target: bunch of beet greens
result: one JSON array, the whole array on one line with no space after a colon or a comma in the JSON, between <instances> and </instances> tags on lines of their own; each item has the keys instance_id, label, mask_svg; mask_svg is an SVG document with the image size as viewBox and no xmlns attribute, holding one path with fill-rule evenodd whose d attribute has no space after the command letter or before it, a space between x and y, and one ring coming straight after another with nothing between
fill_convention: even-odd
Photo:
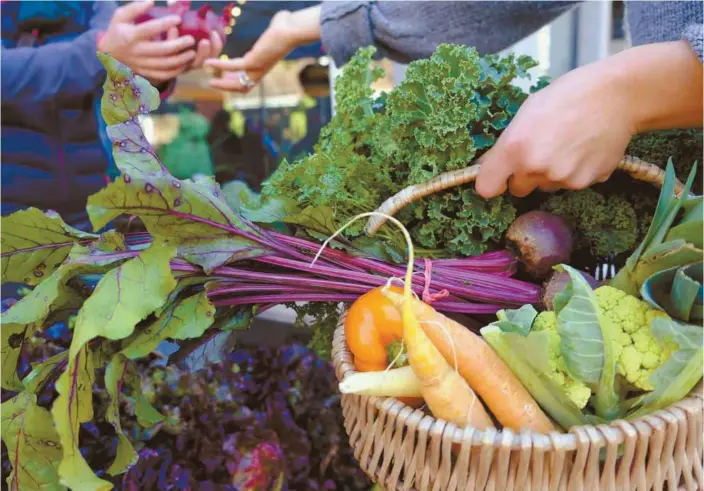
<instances>
[{"instance_id":1,"label":"bunch of beet greens","mask_svg":"<svg viewBox=\"0 0 704 491\"><path fill-rule=\"evenodd\" d=\"M229 207L219 186L210 178L176 179L168 172L143 134L139 117L159 107L159 92L111 57L99 55L108 72L101 106L121 177L88 199L87 211L95 231L103 230L120 218L136 216L148 232L123 234L114 229L98 234L82 232L67 225L57 214L30 208L2 218L2 282L29 284L33 289L2 313L2 390L12 394L3 404L3 439L14 467L10 479L18 490L35 485L85 490L109 489L110 484L96 475L81 453L80 429L92 421L110 423L118 439L115 459L105 472L117 477L131 468L139 456L121 426L121 404L128 399L132 417L147 429L165 420L145 397L136 360L149 356L166 339L182 345L202 342L214 333L247 327L255 313L277 304L319 306L334 323L334 305L353 301L361 294L402 274L402 266L361 252L354 243L336 242L312 265L320 244L274 231L271 221L246 218ZM490 314L507 306L539 303L539 286L510 278L516 269L516 261L509 253L497 252L466 259L442 259L418 262L414 290L420 296L434 300L439 311ZM45 359L31 360L31 372L26 376L18 370L18 363L34 335L61 320L70 324L70 348ZM93 411L94 386L103 387L108 399L106 412ZM48 410L44 391L55 381Z\"/></svg>"}]
</instances>

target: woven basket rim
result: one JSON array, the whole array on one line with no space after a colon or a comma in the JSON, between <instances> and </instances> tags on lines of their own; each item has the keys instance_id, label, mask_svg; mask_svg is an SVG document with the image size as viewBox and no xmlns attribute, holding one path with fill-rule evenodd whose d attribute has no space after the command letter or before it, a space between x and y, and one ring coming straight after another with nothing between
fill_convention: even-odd
<instances>
[{"instance_id":1,"label":"woven basket rim","mask_svg":"<svg viewBox=\"0 0 704 491\"><path fill-rule=\"evenodd\" d=\"M617 443L621 444L627 437L623 423L627 422L633 425L644 424L659 415L669 414L671 409L681 409L693 404L700 408L704 399L704 381L701 380L688 396L666 408L654 412L634 420L626 420L620 419L607 424L574 426L567 433L553 432L545 434L529 430L517 432L507 428L480 430L472 427L462 428L426 413L419 409L415 409L392 397L360 396L364 405L373 405L379 410L385 409L395 420L401 414L414 416L429 425L440 420L452 435L452 443L461 444L466 437L467 430L471 430L472 436L471 446L480 446L492 442L497 445L505 439L505 435L530 435L535 445L546 452L557 448L568 451L577 449L581 435L590 428L598 428L604 432L610 433ZM342 382L345 378L357 372L353 364L353 356L347 345L344 332L345 310L341 315L333 335L332 355L335 372L338 382ZM522 446L520 439L514 438L510 448L518 451Z\"/></svg>"}]
</instances>

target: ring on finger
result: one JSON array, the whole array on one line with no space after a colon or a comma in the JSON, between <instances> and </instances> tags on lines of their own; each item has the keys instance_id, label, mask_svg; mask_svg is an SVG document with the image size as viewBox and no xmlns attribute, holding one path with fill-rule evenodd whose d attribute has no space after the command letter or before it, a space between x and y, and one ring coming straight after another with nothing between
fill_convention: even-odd
<instances>
[{"instance_id":1,"label":"ring on finger","mask_svg":"<svg viewBox=\"0 0 704 491\"><path fill-rule=\"evenodd\" d=\"M250 88L255 86L255 84L246 72L242 71L239 75L239 81L241 85L245 87Z\"/></svg>"}]
</instances>

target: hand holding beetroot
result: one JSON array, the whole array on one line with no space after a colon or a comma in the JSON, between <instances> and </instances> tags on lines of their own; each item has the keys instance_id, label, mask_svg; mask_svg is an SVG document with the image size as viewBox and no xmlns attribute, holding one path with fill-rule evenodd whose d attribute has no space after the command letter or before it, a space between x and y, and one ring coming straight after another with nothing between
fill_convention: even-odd
<instances>
[{"instance_id":1,"label":"hand holding beetroot","mask_svg":"<svg viewBox=\"0 0 704 491\"><path fill-rule=\"evenodd\" d=\"M210 5L203 5L196 10L190 10L191 1L179 0L166 7L153 7L139 16L135 21L139 24L175 15L180 16L181 22L177 27L177 37L192 37L197 44L195 60L188 66L188 70L202 67L206 59L217 57L222 50L226 39L225 28L229 26L232 19L232 9L235 4L226 4L221 15L213 12ZM163 34L161 39L166 39Z\"/></svg>"},{"instance_id":2,"label":"hand holding beetroot","mask_svg":"<svg viewBox=\"0 0 704 491\"><path fill-rule=\"evenodd\" d=\"M152 2L133 2L118 8L112 18L107 30L98 43L98 50L109 54L132 69L136 73L148 79L151 83L160 84L177 76L195 59L196 53L194 49L195 41L191 36L178 37L174 28L182 22L178 15L172 15L137 24L136 19L152 7ZM154 40L165 33L169 33L165 40Z\"/></svg>"},{"instance_id":3,"label":"hand holding beetroot","mask_svg":"<svg viewBox=\"0 0 704 491\"><path fill-rule=\"evenodd\" d=\"M198 11L191 12L189 8L190 2L179 2L167 8L153 6L152 0L143 2L132 2L117 9L107 30L99 41L97 50L110 54L155 85L159 85L172 79L188 70L201 67L206 59L218 55L222 49L224 38L224 23L229 23L230 8L219 21L206 5Z\"/></svg>"},{"instance_id":4,"label":"hand holding beetroot","mask_svg":"<svg viewBox=\"0 0 704 491\"><path fill-rule=\"evenodd\" d=\"M166 7L153 7L143 13L136 18L137 24L175 15L180 16L181 22L178 26L178 37L191 36L197 42L204 41L211 41L213 32L218 35L222 44L226 37L225 29L232 19L232 9L235 4L229 4L224 7L223 13L219 16L213 12L210 5L203 5L195 11L190 10L191 2L182 0L173 3Z\"/></svg>"}]
</instances>

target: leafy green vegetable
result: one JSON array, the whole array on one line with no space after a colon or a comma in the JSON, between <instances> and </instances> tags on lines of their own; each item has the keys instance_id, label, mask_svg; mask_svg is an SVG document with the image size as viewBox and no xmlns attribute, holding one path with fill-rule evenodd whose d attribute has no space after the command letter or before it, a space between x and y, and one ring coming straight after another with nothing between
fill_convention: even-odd
<instances>
[{"instance_id":1,"label":"leafy green vegetable","mask_svg":"<svg viewBox=\"0 0 704 491\"><path fill-rule=\"evenodd\" d=\"M236 226L243 230L249 230L249 226L228 207L216 182L211 177L182 181L174 179L158 160L143 135L139 125L128 121L117 126L129 127L129 133L116 135L116 131L109 131L111 137L119 140L115 153L116 166L124 173L122 177L88 199L87 210L94 227L98 229L122 214L139 215L150 234L168 244L178 247L180 253L190 261L201 266L208 272L241 254L256 255L260 253L249 239L232 235L232 228ZM139 170L133 167L135 153L146 156Z\"/></svg>"},{"instance_id":2,"label":"leafy green vegetable","mask_svg":"<svg viewBox=\"0 0 704 491\"><path fill-rule=\"evenodd\" d=\"M704 271L704 263L700 262L688 266L671 268L654 274L645 281L641 290L641 294L644 300L654 307L664 311L673 318L686 322L693 323L702 321L702 314Z\"/></svg>"},{"instance_id":3,"label":"leafy green vegetable","mask_svg":"<svg viewBox=\"0 0 704 491\"><path fill-rule=\"evenodd\" d=\"M117 456L108 470L109 474L114 475L123 473L136 463L137 453L121 427L119 409L119 399L121 388L125 382L132 386L135 399L135 413L142 427L149 427L163 420L161 414L149 403L140 390L141 380L130 361L149 355L166 338L183 339L200 337L213 322L215 309L209 301L205 291L173 304L160 315L158 319L127 340L125 347L112 358L106 369L105 378L105 385L109 398L109 402L106 413L106 420L113 425L118 437Z\"/></svg>"},{"instance_id":4,"label":"leafy green vegetable","mask_svg":"<svg viewBox=\"0 0 704 491\"><path fill-rule=\"evenodd\" d=\"M622 197L617 195L606 196L592 189L560 192L552 196L544 203L543 208L566 219L571 225L575 232L575 249L588 248L594 256L608 257L611 253L617 255L632 249L638 237L638 220L632 204Z\"/></svg>"},{"instance_id":5,"label":"leafy green vegetable","mask_svg":"<svg viewBox=\"0 0 704 491\"><path fill-rule=\"evenodd\" d=\"M144 78L134 75L129 68L107 54L99 53L97 55L107 72L101 104L101 113L103 118L108 126L119 124L132 120L136 123L138 115L155 111L160 103L159 91L155 88Z\"/></svg>"},{"instance_id":6,"label":"leafy green vegetable","mask_svg":"<svg viewBox=\"0 0 704 491\"><path fill-rule=\"evenodd\" d=\"M56 369L68 359L68 351L63 351L36 365L33 369L22 381L22 383L25 389L24 393L29 394L34 394L38 393L42 386L50 375L52 375Z\"/></svg>"},{"instance_id":7,"label":"leafy green vegetable","mask_svg":"<svg viewBox=\"0 0 704 491\"><path fill-rule=\"evenodd\" d=\"M71 489L105 491L111 489L112 485L108 482L98 478L93 472L81 454L78 445L78 439L80 424L93 420L93 385L95 378L93 359L89 347L84 345L69 361L68 368L61 375L56 383L56 390L59 394L53 404L51 413L63 452L58 470L61 483Z\"/></svg>"},{"instance_id":8,"label":"leafy green vegetable","mask_svg":"<svg viewBox=\"0 0 704 491\"><path fill-rule=\"evenodd\" d=\"M516 332L524 336L528 335L538 314L538 313L533 306L528 304L521 307L515 310L504 310L497 312L497 320L493 324L499 327L504 332Z\"/></svg>"},{"instance_id":9,"label":"leafy green vegetable","mask_svg":"<svg viewBox=\"0 0 704 491\"><path fill-rule=\"evenodd\" d=\"M314 153L291 163L284 162L262 188L262 207L271 199L286 197L313 211L325 207L332 211L332 223L325 223L324 230L335 230L357 214L375 209L386 199L406 186L422 182L443 172L464 167L489 148L508 124L528 94L511 84L518 78L527 78L527 72L535 63L527 57L479 56L475 49L462 46L440 45L430 59L415 61L409 65L404 81L387 94L375 98L370 85L382 76L380 69L369 67L375 50L368 47L358 51L336 83L336 115L322 131ZM480 198L473 189L461 188L429 197L401 212L399 216L407 225L415 242L428 249L421 252L425 255L451 254L474 255L501 240L503 233L515 217L515 209L510 198L502 197L487 201ZM346 237L352 239L362 237L364 224L360 222L345 230ZM311 224L298 215L292 222L305 227ZM382 230L382 237L392 237L397 233L388 228Z\"/></svg>"},{"instance_id":10,"label":"leafy green vegetable","mask_svg":"<svg viewBox=\"0 0 704 491\"><path fill-rule=\"evenodd\" d=\"M121 388L123 375L126 369L126 360L124 356L117 355L108 365L105 372L105 386L109 397L109 401L105 416L106 420L114 426L118 439L117 451L115 459L107 471L111 475L116 475L124 472L134 465L138 459L137 454L129 439L123 432L120 421L119 404L119 395Z\"/></svg>"},{"instance_id":11,"label":"leafy green vegetable","mask_svg":"<svg viewBox=\"0 0 704 491\"><path fill-rule=\"evenodd\" d=\"M153 321L127 340L121 352L127 358L133 360L143 357L149 354L163 341L167 339L184 339L200 337L214 322L215 309L207 298L207 293L204 291L198 294L185 298L170 306Z\"/></svg>"},{"instance_id":12,"label":"leafy green vegetable","mask_svg":"<svg viewBox=\"0 0 704 491\"><path fill-rule=\"evenodd\" d=\"M651 375L650 379L655 389L639 399L637 407L628 417L637 418L656 410L664 408L684 398L695 386L702 376L702 366L704 362L704 334L701 325L684 324L670 318L663 316L652 319L652 330L661 342L672 341L678 343L679 349L671 355L667 361Z\"/></svg>"},{"instance_id":13,"label":"leafy green vegetable","mask_svg":"<svg viewBox=\"0 0 704 491\"><path fill-rule=\"evenodd\" d=\"M687 199L682 205L683 214L677 225L673 226L668 232L665 238L665 242L680 240L684 240L699 249L702 249L704 242L704 199L700 196Z\"/></svg>"},{"instance_id":14,"label":"leafy green vegetable","mask_svg":"<svg viewBox=\"0 0 704 491\"><path fill-rule=\"evenodd\" d=\"M242 208L251 203L259 203L260 195L251 190L246 181L234 180L223 185L222 190L224 198L231 209L242 212ZM248 218L251 221L259 222L259 220Z\"/></svg>"},{"instance_id":15,"label":"leafy green vegetable","mask_svg":"<svg viewBox=\"0 0 704 491\"><path fill-rule=\"evenodd\" d=\"M57 469L62 456L62 448L49 411L37 405L37 395L23 392L2 404L2 423L1 427L2 439L8 450L8 455L13 464L13 470L7 480L8 489L28 491L59 491L65 489L59 481Z\"/></svg>"},{"instance_id":16,"label":"leafy green vegetable","mask_svg":"<svg viewBox=\"0 0 704 491\"><path fill-rule=\"evenodd\" d=\"M303 226L306 230L322 234L326 237L333 235L336 231L338 227L333 220L333 211L329 208L325 206L319 206L317 207L309 206L298 213L287 215L283 221L290 224Z\"/></svg>"},{"instance_id":17,"label":"leafy green vegetable","mask_svg":"<svg viewBox=\"0 0 704 491\"><path fill-rule=\"evenodd\" d=\"M177 286L168 263L175 253L176 249L156 243L137 257L110 271L101 279L92 295L86 300L77 317L70 353L74 357L87 342L99 336L105 338L115 340L123 339L131 334L136 324L165 303L169 293Z\"/></svg>"},{"instance_id":18,"label":"leafy green vegetable","mask_svg":"<svg viewBox=\"0 0 704 491\"><path fill-rule=\"evenodd\" d=\"M616 358L614 353L615 333L613 324L603 321L596 296L587 282L581 274L568 266L562 265L557 269L566 271L570 276L570 281L566 286L564 291L555 296L554 311L557 317L557 330L560 336L561 349L568 370L573 377L596 387L595 407L597 416L608 420L616 418L619 397L615 389L616 367Z\"/></svg>"},{"instance_id":19,"label":"leafy green vegetable","mask_svg":"<svg viewBox=\"0 0 704 491\"><path fill-rule=\"evenodd\" d=\"M4 232L0 238L1 252L2 283L9 282L18 282L30 285L36 285L56 270L68 255L75 242L82 239L96 239L96 235L85 233L67 225L58 215L52 212L46 214L35 208L29 208L3 218Z\"/></svg>"},{"instance_id":20,"label":"leafy green vegetable","mask_svg":"<svg viewBox=\"0 0 704 491\"><path fill-rule=\"evenodd\" d=\"M338 322L340 313L340 308L338 304L333 302L311 303L298 305L294 303L287 304L288 307L293 309L297 315L294 325L298 327L308 327L313 329L313 336L308 346L312 350L323 360L330 361L331 357L332 338Z\"/></svg>"},{"instance_id":21,"label":"leafy green vegetable","mask_svg":"<svg viewBox=\"0 0 704 491\"><path fill-rule=\"evenodd\" d=\"M675 129L661 130L637 134L631 140L625 153L642 159L648 162L659 166L664 169L670 158L675 162L674 169L677 177L682 181L686 180L693 164L700 162L696 166L701 176L702 168L702 155L704 155L704 131L700 128L692 128L690 129ZM702 195L702 181L698 180L693 183L692 191L698 195Z\"/></svg>"},{"instance_id":22,"label":"leafy green vegetable","mask_svg":"<svg viewBox=\"0 0 704 491\"><path fill-rule=\"evenodd\" d=\"M692 169L681 196L677 198L674 194L675 173L671 160L667 166L665 178L656 210L648 232L642 242L628 259L625 265L611 282L611 285L633 296L638 296L643 283L647 278L660 271L701 261L704 253L695 243L689 243L685 237L690 235L692 229L679 229L685 235L669 234L674 230L673 226L685 203L692 209L698 208L692 200L702 200L702 198L687 198L696 173L696 168ZM686 213L687 220L678 224L698 223L696 217Z\"/></svg>"},{"instance_id":23,"label":"leafy green vegetable","mask_svg":"<svg viewBox=\"0 0 704 491\"><path fill-rule=\"evenodd\" d=\"M0 322L2 326L2 388L10 390L22 390L22 385L17 376L16 369L18 358L25 343L35 331L41 329L47 318L67 313L80 306L82 299L78 291L67 285L70 280L80 274L101 272L124 259L123 255L113 250L114 244L104 240L88 247L75 244L63 264L33 290L0 316ZM110 252L97 259L90 254L99 246Z\"/></svg>"}]
</instances>

